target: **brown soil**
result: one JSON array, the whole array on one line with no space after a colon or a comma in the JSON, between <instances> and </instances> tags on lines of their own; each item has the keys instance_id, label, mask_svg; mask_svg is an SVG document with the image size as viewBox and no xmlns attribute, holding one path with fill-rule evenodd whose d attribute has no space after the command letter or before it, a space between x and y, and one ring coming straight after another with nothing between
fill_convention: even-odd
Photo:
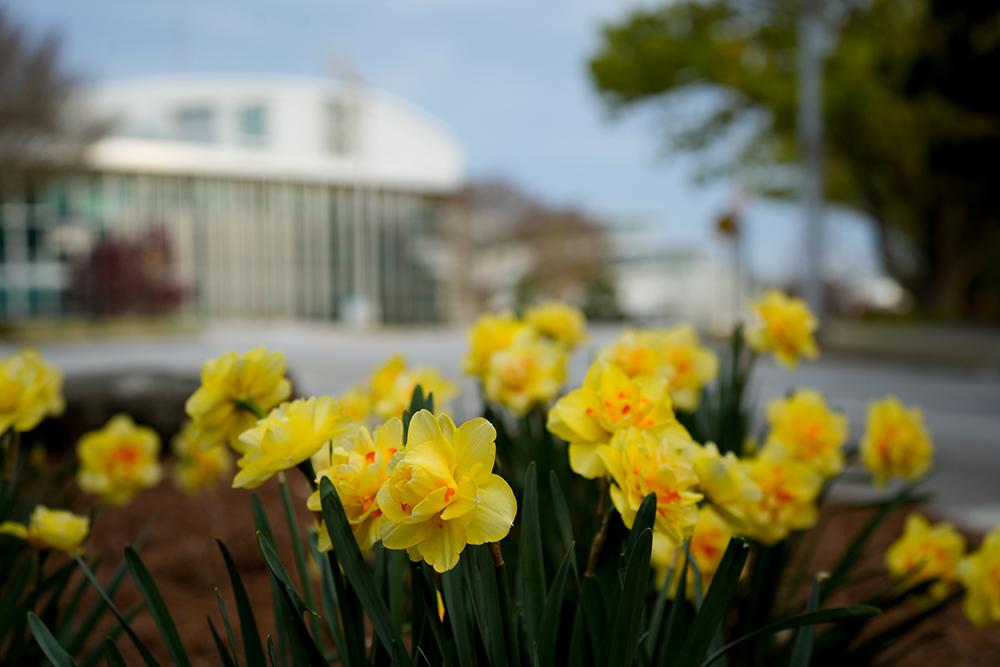
<instances>
[{"instance_id":1,"label":"brown soil","mask_svg":"<svg viewBox=\"0 0 1000 667\"><path fill-rule=\"evenodd\" d=\"M182 494L168 482L142 494L127 508L106 511L98 520L90 544L91 553L119 554L123 545L135 539L147 523L152 527L140 553L163 593L194 664L219 664L205 618L210 615L222 632L212 588L217 585L228 603L230 615L236 625L236 611L223 562L213 539L219 537L227 544L248 587L262 633L273 631L271 590L256 542L248 492L220 487L195 497ZM923 624L889 654L883 664L919 667L928 664L991 666L1000 664L1000 631L976 630L963 618L960 599ZM828 568L866 518L865 512L844 512L836 505L824 514L824 526L812 571ZM905 511L896 512L873 537L859 568L879 567L886 546L900 534ZM272 481L259 490L278 538L285 563L292 563L277 483ZM153 647L166 665L170 663L151 617L143 612L132 622L136 632ZM887 583L876 580L855 587L830 604L856 602ZM305 508L306 487L297 474L288 476L303 525L311 519ZM123 610L139 598L131 580L125 583L117 596ZM126 637L116 640L130 664L140 664ZM105 579L120 560L111 556L100 571ZM979 536L969 536L970 547L978 545ZM114 627L113 619L106 618L106 628Z\"/></svg>"}]
</instances>

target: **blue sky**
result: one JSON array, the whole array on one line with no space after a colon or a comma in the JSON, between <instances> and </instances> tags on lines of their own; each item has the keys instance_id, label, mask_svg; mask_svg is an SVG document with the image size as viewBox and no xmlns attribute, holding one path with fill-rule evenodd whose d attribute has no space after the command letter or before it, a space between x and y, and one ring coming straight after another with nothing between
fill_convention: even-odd
<instances>
[{"instance_id":1,"label":"blue sky","mask_svg":"<svg viewBox=\"0 0 1000 667\"><path fill-rule=\"evenodd\" d=\"M711 221L733 198L733 184L695 185L691 180L694 158L663 153L657 132L662 116L644 112L610 122L590 84L586 69L586 56L597 47L600 23L619 16L638 3L585 0L544 2L455 0L13 0L13 13L37 30L51 29L63 34L66 60L73 69L89 80L182 72L230 72L320 75L332 72L335 62L350 62L365 81L418 103L449 124L463 146L470 176L504 175L554 203L578 205L601 214L649 216L664 238L686 243L711 243ZM758 274L775 278L798 268L800 242L794 208L784 205L753 201L747 210L752 262ZM829 251L835 259L850 258L851 270L871 270L865 226L835 214Z\"/></svg>"}]
</instances>

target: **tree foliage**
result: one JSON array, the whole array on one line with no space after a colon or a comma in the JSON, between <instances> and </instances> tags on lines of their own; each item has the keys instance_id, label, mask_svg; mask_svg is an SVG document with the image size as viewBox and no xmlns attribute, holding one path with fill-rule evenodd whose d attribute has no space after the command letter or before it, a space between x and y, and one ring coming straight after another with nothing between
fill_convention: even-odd
<instances>
[{"instance_id":1,"label":"tree foliage","mask_svg":"<svg viewBox=\"0 0 1000 667\"><path fill-rule=\"evenodd\" d=\"M869 215L876 226L884 267L910 290L922 307L947 315L1000 316L1000 210L994 159L1000 146L1000 100L995 87L1000 64L1000 5L982 0L841 0L821 4L830 42L824 65L825 193L828 199ZM796 159L797 0L683 0L655 9L639 9L603 29L601 44L589 62L593 81L610 111L620 112L650 101L669 104L696 91L712 90L710 111L680 122L673 113L665 131L671 148L698 152L718 146L740 146L713 176L737 174L759 193L788 196L795 192L788 168Z\"/></svg>"}]
</instances>

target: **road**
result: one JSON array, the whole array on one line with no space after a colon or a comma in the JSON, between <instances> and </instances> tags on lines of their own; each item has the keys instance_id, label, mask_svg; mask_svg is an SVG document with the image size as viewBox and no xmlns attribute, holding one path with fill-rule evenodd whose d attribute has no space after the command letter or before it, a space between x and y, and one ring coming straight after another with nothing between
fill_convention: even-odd
<instances>
[{"instance_id":1,"label":"road","mask_svg":"<svg viewBox=\"0 0 1000 667\"><path fill-rule=\"evenodd\" d=\"M824 391L833 405L847 412L855 437L861 432L867 401L893 393L906 403L921 405L936 445L936 464L926 487L934 494L936 508L969 528L985 530L1000 522L1000 376L993 372L919 366L866 359L832 357L804 365L793 375L765 361L755 370L756 401L759 407L793 387L811 387ZM324 326L289 325L285 326L230 325L179 336L122 340L64 342L38 345L45 355L69 376L137 368L186 374L196 372L202 361L230 348L242 351L258 344L286 352L298 392L308 394L337 392L364 379L376 365L394 353L403 353L412 364L432 364L453 378L460 378L459 363L465 348L464 332L455 329L358 332ZM612 328L595 331L589 349L575 356L572 369L576 383L582 376L589 356L616 333ZM475 410L473 384L463 379L463 398L453 409L461 415ZM0 354L9 354L11 345L0 345Z\"/></svg>"}]
</instances>

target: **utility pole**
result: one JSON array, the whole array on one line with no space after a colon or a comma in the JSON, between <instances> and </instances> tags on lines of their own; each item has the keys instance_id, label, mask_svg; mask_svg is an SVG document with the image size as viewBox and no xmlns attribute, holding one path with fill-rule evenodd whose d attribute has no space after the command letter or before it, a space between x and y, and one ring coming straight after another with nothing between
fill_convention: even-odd
<instances>
[{"instance_id":1,"label":"utility pole","mask_svg":"<svg viewBox=\"0 0 1000 667\"><path fill-rule=\"evenodd\" d=\"M805 299L816 316L822 318L824 313L823 272L824 227L823 220L823 177L822 106L824 33L820 13L823 0L800 0L797 30L798 46L798 138L801 160L801 198L804 229L804 266L803 283Z\"/></svg>"}]
</instances>

